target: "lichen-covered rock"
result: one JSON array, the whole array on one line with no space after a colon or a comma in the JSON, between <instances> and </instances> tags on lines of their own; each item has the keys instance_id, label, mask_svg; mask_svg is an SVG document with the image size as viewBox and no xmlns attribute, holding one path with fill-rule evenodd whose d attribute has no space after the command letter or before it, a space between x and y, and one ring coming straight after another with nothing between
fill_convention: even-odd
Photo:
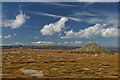
<instances>
[{"instance_id":1,"label":"lichen-covered rock","mask_svg":"<svg viewBox=\"0 0 120 80\"><path fill-rule=\"evenodd\" d=\"M43 71L37 70L32 70L28 69L30 70L26 69L21 69L22 73L24 73L26 75L35 76L36 77L40 77L44 76L43 73Z\"/></svg>"}]
</instances>

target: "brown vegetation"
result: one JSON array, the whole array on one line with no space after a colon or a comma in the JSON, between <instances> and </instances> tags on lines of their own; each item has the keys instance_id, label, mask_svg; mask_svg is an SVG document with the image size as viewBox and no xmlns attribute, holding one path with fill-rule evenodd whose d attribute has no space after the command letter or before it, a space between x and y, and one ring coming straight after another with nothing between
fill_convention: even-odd
<instances>
[{"instance_id":1,"label":"brown vegetation","mask_svg":"<svg viewBox=\"0 0 120 80\"><path fill-rule=\"evenodd\" d=\"M14 78L31 78L35 76L26 75L21 72L21 69L23 69L39 70L43 71L44 76L42 76L42 78L51 77L55 77L72 78L117 78L118 76L118 55L116 54L107 54L105 53L96 55L94 54L89 54L86 52L73 51L61 50L47 50L29 49L21 49L17 48L19 49L6 49L2 51L3 57L3 64L2 69L3 73L3 77Z\"/></svg>"}]
</instances>

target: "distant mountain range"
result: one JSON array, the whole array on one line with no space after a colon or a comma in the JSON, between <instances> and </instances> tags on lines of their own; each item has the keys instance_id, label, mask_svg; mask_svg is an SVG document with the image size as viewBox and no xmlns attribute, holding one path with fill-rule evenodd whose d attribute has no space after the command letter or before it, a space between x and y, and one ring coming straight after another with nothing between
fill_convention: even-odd
<instances>
[{"instance_id":1,"label":"distant mountain range","mask_svg":"<svg viewBox=\"0 0 120 80\"><path fill-rule=\"evenodd\" d=\"M74 46L60 45L6 45L0 46L2 49L6 49L17 48L25 48L38 49L55 49L68 50L77 49L82 48L82 50L87 51L87 47L88 48L91 50L99 50L97 51L101 50L104 51L104 48L105 48L111 51L118 51L118 48L116 47L106 47L103 48L99 46L99 45L95 43L90 43L92 44L88 44L82 47L83 46ZM120 49L119 48L119 50L120 50Z\"/></svg>"},{"instance_id":2,"label":"distant mountain range","mask_svg":"<svg viewBox=\"0 0 120 80\"><path fill-rule=\"evenodd\" d=\"M60 45L5 45L1 47L3 48L1 49L5 49L18 48L25 48L38 49L55 49L68 50L79 48L81 47L72 46L68 46Z\"/></svg>"}]
</instances>

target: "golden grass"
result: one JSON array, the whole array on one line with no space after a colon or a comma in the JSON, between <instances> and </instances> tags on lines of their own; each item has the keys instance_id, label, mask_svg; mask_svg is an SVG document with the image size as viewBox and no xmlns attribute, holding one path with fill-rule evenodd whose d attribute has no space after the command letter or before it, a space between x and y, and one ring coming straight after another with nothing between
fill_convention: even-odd
<instances>
[{"instance_id":1,"label":"golden grass","mask_svg":"<svg viewBox=\"0 0 120 80\"><path fill-rule=\"evenodd\" d=\"M3 75L3 77L8 77L8 78L12 77L14 78L18 77L25 78L30 78L32 77L28 75L24 75L20 70L21 68L28 69L36 70L40 70L44 72L44 74L43 78L48 77L54 77L71 78L117 78L118 76L118 55L114 54L99 54L98 56L94 56L94 54L89 54L83 53L83 54L72 52L71 54L69 51L61 50L47 50L23 49L5 49L7 50L3 50L3 67L2 65L3 74L6 74L5 76ZM22 53L18 53L19 50ZM85 71L85 68L88 68L88 70L86 69ZM10 52L14 52L15 53L10 53Z\"/></svg>"}]
</instances>

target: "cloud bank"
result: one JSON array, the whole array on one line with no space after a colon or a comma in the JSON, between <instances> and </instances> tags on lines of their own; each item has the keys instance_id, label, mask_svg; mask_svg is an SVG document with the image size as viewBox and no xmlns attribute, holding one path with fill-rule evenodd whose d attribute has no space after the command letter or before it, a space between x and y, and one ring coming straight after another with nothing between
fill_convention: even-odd
<instances>
[{"instance_id":1,"label":"cloud bank","mask_svg":"<svg viewBox=\"0 0 120 80\"><path fill-rule=\"evenodd\" d=\"M22 25L26 23L26 22L30 17L26 15L21 11L20 12L16 17L15 19L7 20L3 21L3 26L6 27L10 27L11 29L15 29L21 27Z\"/></svg>"},{"instance_id":2,"label":"cloud bank","mask_svg":"<svg viewBox=\"0 0 120 80\"><path fill-rule=\"evenodd\" d=\"M63 17L58 21L53 23L51 23L49 24L44 26L40 31L42 34L42 35L46 35L50 36L56 33L57 33L61 32L65 25L65 23L69 20L67 18Z\"/></svg>"},{"instance_id":3,"label":"cloud bank","mask_svg":"<svg viewBox=\"0 0 120 80\"><path fill-rule=\"evenodd\" d=\"M54 45L55 43L54 42L46 41L38 41L36 42L32 42L32 44L36 44L37 46L37 44L42 45Z\"/></svg>"},{"instance_id":4,"label":"cloud bank","mask_svg":"<svg viewBox=\"0 0 120 80\"><path fill-rule=\"evenodd\" d=\"M82 41L75 41L71 42L67 41L63 42L56 43L58 42L45 41L36 41L38 42L33 42L30 44L37 45L65 45L70 46L71 45L78 46L82 44Z\"/></svg>"},{"instance_id":5,"label":"cloud bank","mask_svg":"<svg viewBox=\"0 0 120 80\"><path fill-rule=\"evenodd\" d=\"M108 28L106 29L102 29L101 32L101 36L104 36L102 37L106 38L113 37L111 38L115 37L118 37L119 34L118 33L119 30L116 28Z\"/></svg>"},{"instance_id":6,"label":"cloud bank","mask_svg":"<svg viewBox=\"0 0 120 80\"><path fill-rule=\"evenodd\" d=\"M78 32L76 32L72 30L68 31L65 31L65 33L66 35L60 38L92 38L99 35L105 38L109 38L113 37L111 38L118 37L118 29L113 27L114 28L106 28L106 25L98 24L94 24L96 25L83 29L85 30L81 30Z\"/></svg>"}]
</instances>

